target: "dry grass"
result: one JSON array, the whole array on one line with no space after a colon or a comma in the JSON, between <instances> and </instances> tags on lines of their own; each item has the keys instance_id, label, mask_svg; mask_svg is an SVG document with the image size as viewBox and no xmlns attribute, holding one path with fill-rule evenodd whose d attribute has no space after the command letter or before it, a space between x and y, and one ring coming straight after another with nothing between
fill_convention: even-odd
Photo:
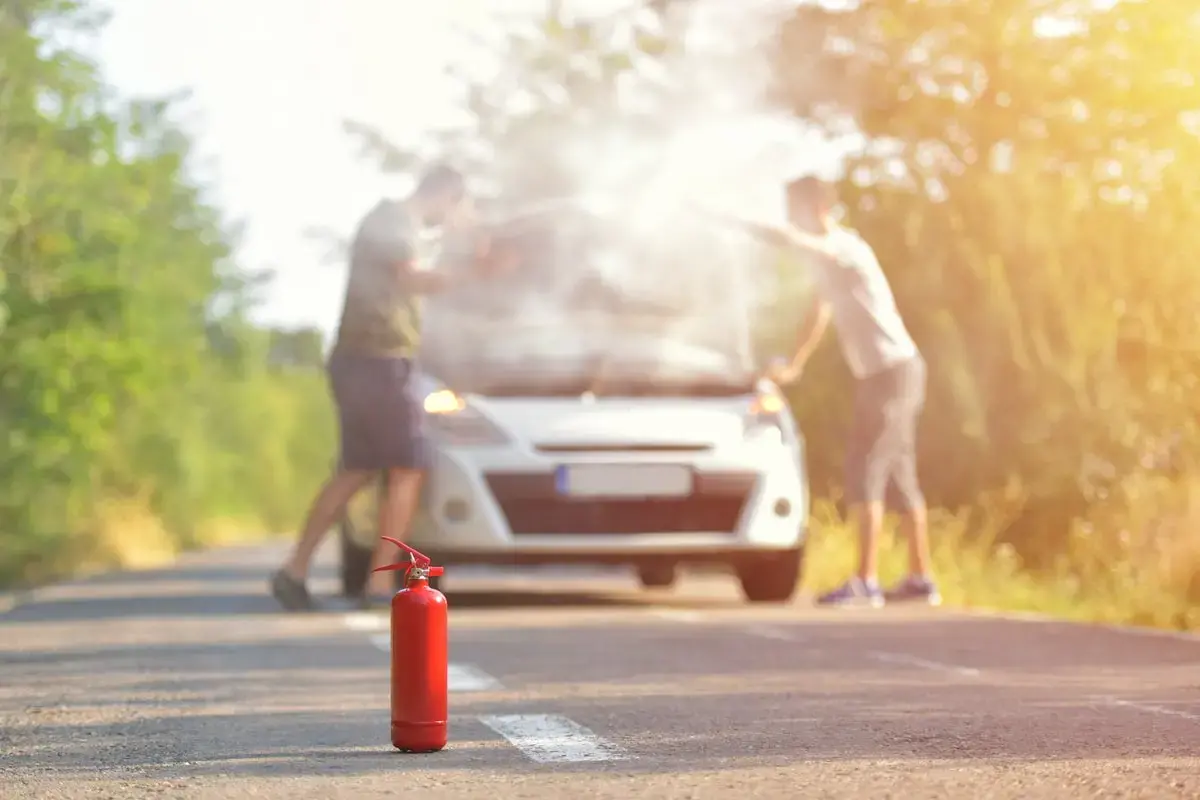
<instances>
[{"instance_id":1,"label":"dry grass","mask_svg":"<svg viewBox=\"0 0 1200 800\"><path fill-rule=\"evenodd\" d=\"M946 605L1036 612L1067 619L1188 630L1200 629L1200 542L1195 533L1200 520L1200 480L1190 478L1184 481L1158 482L1153 490L1144 487L1096 508L1092 517L1104 522L1079 521L1071 533L1070 544L1053 569L1035 573L1025 569L1012 547L993 544L1005 514L931 512L931 539L934 567ZM831 588L853 572L857 562L857 538L853 530L838 518L829 503L815 506L808 550L805 587L815 592ZM907 567L906 547L891 524L881 550L881 579L886 583L903 574Z\"/></svg>"},{"instance_id":2,"label":"dry grass","mask_svg":"<svg viewBox=\"0 0 1200 800\"><path fill-rule=\"evenodd\" d=\"M254 520L223 517L202 521L186 536L168 529L161 518L154 514L145 500L138 498L107 499L96 507L91 523L79 536L72 561L63 564L63 572L79 575L114 569L151 569L169 564L187 547L217 547L261 541L270 537L260 522Z\"/></svg>"},{"instance_id":3,"label":"dry grass","mask_svg":"<svg viewBox=\"0 0 1200 800\"><path fill-rule=\"evenodd\" d=\"M1154 477L1127 481L1094 506L1089 518L1075 522L1055 568L1035 574L1025 569L1013 548L995 544L995 534L1009 518L1017 497L987 498L972 514L931 511L931 540L935 569L946 605L1037 612L1069 619L1180 629L1200 629L1200 474L1172 480ZM102 502L74 551L62 555L61 573L85 573L114 568L145 569L169 564L179 553L186 538L192 546L213 547L265 540L271 536L257 520L220 517L200 522L187 538L169 530L140 497ZM854 571L857 557L857 536L838 516L832 502L814 504L806 562L805 588L816 593L832 587ZM907 568L906 544L896 535L893 519L881 550L881 577L886 583L900 576ZM372 507L369 498L355 508L365 523Z\"/></svg>"}]
</instances>

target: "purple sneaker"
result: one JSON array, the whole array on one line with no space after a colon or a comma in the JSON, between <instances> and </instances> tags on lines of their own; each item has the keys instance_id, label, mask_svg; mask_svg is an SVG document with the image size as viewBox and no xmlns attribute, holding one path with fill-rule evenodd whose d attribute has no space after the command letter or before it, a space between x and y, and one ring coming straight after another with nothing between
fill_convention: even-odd
<instances>
[{"instance_id":1,"label":"purple sneaker","mask_svg":"<svg viewBox=\"0 0 1200 800\"><path fill-rule=\"evenodd\" d=\"M885 603L885 597L877 583L873 581L869 583L863 581L859 578L855 577L850 579L841 586L817 598L817 605L848 607L882 607Z\"/></svg>"},{"instance_id":2,"label":"purple sneaker","mask_svg":"<svg viewBox=\"0 0 1200 800\"><path fill-rule=\"evenodd\" d=\"M942 601L939 590L933 580L925 576L910 575L886 591L885 595L887 602L922 602L932 606L939 606Z\"/></svg>"}]
</instances>

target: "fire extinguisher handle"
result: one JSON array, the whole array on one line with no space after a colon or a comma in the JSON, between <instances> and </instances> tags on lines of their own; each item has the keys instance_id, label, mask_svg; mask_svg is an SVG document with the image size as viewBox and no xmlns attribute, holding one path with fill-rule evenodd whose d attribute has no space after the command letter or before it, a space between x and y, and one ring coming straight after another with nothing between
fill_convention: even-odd
<instances>
[{"instance_id":1,"label":"fire extinguisher handle","mask_svg":"<svg viewBox=\"0 0 1200 800\"><path fill-rule=\"evenodd\" d=\"M392 537L382 536L382 539L396 545L409 554L412 560L393 563L374 568L371 572L401 571L408 572L414 568L422 570L430 577L441 577L444 573L444 568L440 566L431 566L431 559L408 545Z\"/></svg>"},{"instance_id":2,"label":"fire extinguisher handle","mask_svg":"<svg viewBox=\"0 0 1200 800\"><path fill-rule=\"evenodd\" d=\"M432 561L428 557L401 541L389 536L381 536L382 539L399 547L412 556L414 565L424 568L429 566Z\"/></svg>"}]
</instances>

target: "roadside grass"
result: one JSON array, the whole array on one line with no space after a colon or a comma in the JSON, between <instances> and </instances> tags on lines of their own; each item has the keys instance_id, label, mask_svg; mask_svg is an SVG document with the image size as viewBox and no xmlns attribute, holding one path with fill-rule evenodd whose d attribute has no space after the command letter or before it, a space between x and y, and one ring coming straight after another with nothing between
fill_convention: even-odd
<instances>
[{"instance_id":1,"label":"roadside grass","mask_svg":"<svg viewBox=\"0 0 1200 800\"><path fill-rule=\"evenodd\" d=\"M173 531L150 508L150 504L138 498L104 500L96 509L91 525L77 537L78 546L74 548L72 560L62 563L56 571L61 575L79 576L117 569L137 570L152 569L170 564L182 553L188 550L253 543L270 539L269 528L257 520L227 516L216 517L199 522L188 532Z\"/></svg>"},{"instance_id":2,"label":"roadside grass","mask_svg":"<svg viewBox=\"0 0 1200 800\"><path fill-rule=\"evenodd\" d=\"M1077 599L1061 583L1034 575L1022 569L1019 558L1011 547L993 544L987 532L973 533L966 515L932 509L930 513L931 549L935 574L946 606L979 607L1018 611L1030 611L1073 618L1081 618ZM839 518L832 504L815 504L807 548L804 588L815 594L833 588L857 569L858 549L857 531ZM896 529L896 519L887 522L880 552L880 580L886 585L903 576L908 568L907 545Z\"/></svg>"},{"instance_id":3,"label":"roadside grass","mask_svg":"<svg viewBox=\"0 0 1200 800\"><path fill-rule=\"evenodd\" d=\"M1200 629L1200 548L1191 529L1177 524L1169 531L1158 529L1139 547L1133 547L1126 527L1110 537L1100 537L1094 524L1081 520L1071 532L1070 545L1052 568L1035 572L1025 568L1013 547L995 543L1004 515L930 510L931 551L937 578L946 606L1036 613L1068 620L1187 630ZM857 532L839 518L833 503L817 502L813 509L802 588L814 594L834 587L857 569ZM880 578L886 585L907 571L907 547L892 518L888 523L880 554ZM1125 548L1114 547L1110 539L1127 541ZM1188 498L1200 498L1199 482Z\"/></svg>"},{"instance_id":4,"label":"roadside grass","mask_svg":"<svg viewBox=\"0 0 1200 800\"><path fill-rule=\"evenodd\" d=\"M1026 568L1014 548L996 541L1020 498L989 498L971 511L930 510L931 556L946 606L1038 613L1063 619L1184 630L1200 630L1200 538L1195 533L1200 523L1200 475L1178 479L1142 478L1118 488L1093 508L1090 517L1074 523L1052 568L1035 571ZM147 569L167 565L184 550L264 541L275 537L259 520L227 516L202 521L185 534L170 530L141 497L105 501L95 511L90 527L72 540L73 547L58 550L53 563L44 563L40 581L113 569ZM813 504L802 589L815 594L835 586L855 571L858 548L856 531L839 517L835 503L821 499ZM907 570L907 547L890 518L881 547L880 579L889 584Z\"/></svg>"}]
</instances>

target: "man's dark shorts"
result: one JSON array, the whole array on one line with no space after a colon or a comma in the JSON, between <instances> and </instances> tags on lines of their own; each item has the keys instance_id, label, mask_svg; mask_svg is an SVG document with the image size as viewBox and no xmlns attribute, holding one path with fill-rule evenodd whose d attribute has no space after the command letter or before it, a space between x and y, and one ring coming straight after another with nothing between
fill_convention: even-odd
<instances>
[{"instance_id":1,"label":"man's dark shorts","mask_svg":"<svg viewBox=\"0 0 1200 800\"><path fill-rule=\"evenodd\" d=\"M357 355L335 352L328 362L328 375L339 418L342 468L351 470L424 469L427 465L427 448L422 433L423 412L419 400L409 391L412 363L409 359Z\"/></svg>"},{"instance_id":2,"label":"man's dark shorts","mask_svg":"<svg viewBox=\"0 0 1200 800\"><path fill-rule=\"evenodd\" d=\"M852 428L846 463L846 505L880 502L892 497L896 506L904 511L924 502L918 479L916 460L916 428L925 401L926 367L920 356L857 381L855 393ZM889 483L895 494L889 495Z\"/></svg>"}]
</instances>

